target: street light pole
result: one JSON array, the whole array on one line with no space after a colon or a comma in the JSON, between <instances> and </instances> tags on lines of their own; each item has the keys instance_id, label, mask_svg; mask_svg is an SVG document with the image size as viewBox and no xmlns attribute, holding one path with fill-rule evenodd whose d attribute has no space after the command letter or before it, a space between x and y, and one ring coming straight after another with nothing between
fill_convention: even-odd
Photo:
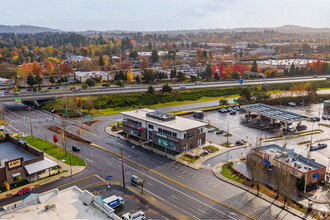
<instances>
[{"instance_id":1,"label":"street light pole","mask_svg":"<svg viewBox=\"0 0 330 220\"><path fill-rule=\"evenodd\" d=\"M123 188L125 188L125 178L124 167L123 152L122 147L121 150L121 155L122 169L122 174L123 184Z\"/></svg>"},{"instance_id":2,"label":"street light pole","mask_svg":"<svg viewBox=\"0 0 330 220\"><path fill-rule=\"evenodd\" d=\"M29 108L29 112L30 124L31 137L33 140L33 133L32 124L31 113L30 106Z\"/></svg>"}]
</instances>

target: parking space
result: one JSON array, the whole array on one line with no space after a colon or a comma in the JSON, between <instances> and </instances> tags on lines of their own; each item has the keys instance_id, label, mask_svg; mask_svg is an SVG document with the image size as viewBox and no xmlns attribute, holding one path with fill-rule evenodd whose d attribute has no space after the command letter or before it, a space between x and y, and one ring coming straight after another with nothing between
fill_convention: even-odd
<instances>
[{"instance_id":1,"label":"parking space","mask_svg":"<svg viewBox=\"0 0 330 220\"><path fill-rule=\"evenodd\" d=\"M267 142L260 142L259 139L262 138L272 137L277 135L276 129L266 129L258 127L248 126L242 123L245 119L245 113L239 112L235 115L231 115L228 113L221 113L217 111L206 112L203 121L225 131L227 131L233 136L227 137L222 134L216 134L216 132L207 132L206 139L216 144L223 144L228 140L229 142L234 143L238 140L244 140L250 142L254 146L262 146L270 144L277 144L281 146L285 145L289 149L293 148L296 153L301 154L306 157L309 148L304 144L297 144L299 143L312 140L313 145L317 145L319 143L324 143L330 146L330 126L330 120L322 120L323 112L323 103L319 104L314 104L310 106L298 106L294 107L286 106L276 106L278 107L291 112L307 116L309 119L313 117L321 117L320 121L310 121L312 120L303 121L302 124L307 126L307 130L320 129L324 132L316 134L297 137ZM327 147L319 150L311 151L311 158L326 166L329 164L330 152ZM296 127L297 121L290 126L292 127ZM185 116L189 118L194 119L192 116Z\"/></svg>"},{"instance_id":2,"label":"parking space","mask_svg":"<svg viewBox=\"0 0 330 220\"><path fill-rule=\"evenodd\" d=\"M144 199L138 196L127 189L123 189L122 187L117 185L113 185L111 190L108 190L106 186L102 184L102 186L91 187L87 189L93 194L102 197L102 199L105 199L113 195L115 195L119 197L122 197L124 201L124 205L121 207L115 209L115 213L120 217L124 214L132 210L139 208L144 212L148 220L149 219L171 219L166 213L162 213L161 211L154 207L148 202Z\"/></svg>"}]
</instances>

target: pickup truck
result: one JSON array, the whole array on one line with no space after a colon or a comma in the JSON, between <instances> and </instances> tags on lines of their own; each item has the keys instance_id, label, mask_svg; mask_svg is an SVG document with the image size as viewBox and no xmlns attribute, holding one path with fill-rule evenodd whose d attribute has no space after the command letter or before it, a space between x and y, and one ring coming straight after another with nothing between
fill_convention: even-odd
<instances>
[{"instance_id":1,"label":"pickup truck","mask_svg":"<svg viewBox=\"0 0 330 220\"><path fill-rule=\"evenodd\" d=\"M119 197L115 195L111 196L105 199L102 200L112 208L116 208L117 207L122 206L124 205L124 201L122 197Z\"/></svg>"}]
</instances>

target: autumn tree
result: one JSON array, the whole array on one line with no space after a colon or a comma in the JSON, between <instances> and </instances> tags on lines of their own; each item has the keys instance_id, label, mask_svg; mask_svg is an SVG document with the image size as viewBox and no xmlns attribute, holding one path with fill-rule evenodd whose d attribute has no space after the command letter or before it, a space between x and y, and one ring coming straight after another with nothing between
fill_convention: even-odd
<instances>
[{"instance_id":1,"label":"autumn tree","mask_svg":"<svg viewBox=\"0 0 330 220\"><path fill-rule=\"evenodd\" d=\"M34 73L36 75L40 75L42 72L42 68L40 64L38 62L34 61L32 64L32 73Z\"/></svg>"},{"instance_id":2,"label":"autumn tree","mask_svg":"<svg viewBox=\"0 0 330 220\"><path fill-rule=\"evenodd\" d=\"M10 186L8 182L6 181L5 180L3 185L5 186L5 187L8 192L10 190Z\"/></svg>"},{"instance_id":3,"label":"autumn tree","mask_svg":"<svg viewBox=\"0 0 330 220\"><path fill-rule=\"evenodd\" d=\"M44 67L46 71L44 71L48 74L52 74L54 71L54 67L51 61L50 61L46 59L44 59L43 63L43 67Z\"/></svg>"},{"instance_id":4,"label":"autumn tree","mask_svg":"<svg viewBox=\"0 0 330 220\"><path fill-rule=\"evenodd\" d=\"M128 60L125 60L121 61L120 65L120 69L125 70L131 69L133 65L134 64L130 61Z\"/></svg>"},{"instance_id":5,"label":"autumn tree","mask_svg":"<svg viewBox=\"0 0 330 220\"><path fill-rule=\"evenodd\" d=\"M17 89L18 90L16 85L14 85L13 88L13 92L16 93L17 93Z\"/></svg>"},{"instance_id":6,"label":"autumn tree","mask_svg":"<svg viewBox=\"0 0 330 220\"><path fill-rule=\"evenodd\" d=\"M21 77L26 78L32 71L32 65L29 63L23 63L21 68L23 76Z\"/></svg>"},{"instance_id":7,"label":"autumn tree","mask_svg":"<svg viewBox=\"0 0 330 220\"><path fill-rule=\"evenodd\" d=\"M140 63L140 67L141 69L145 69L149 67L149 62L145 59L143 59Z\"/></svg>"},{"instance_id":8,"label":"autumn tree","mask_svg":"<svg viewBox=\"0 0 330 220\"><path fill-rule=\"evenodd\" d=\"M70 73L72 72L72 68L71 66L64 63L63 64L59 64L59 69L62 73L62 74L66 76Z\"/></svg>"},{"instance_id":9,"label":"autumn tree","mask_svg":"<svg viewBox=\"0 0 330 220\"><path fill-rule=\"evenodd\" d=\"M134 78L133 73L132 75L132 70L128 70L127 75L126 74L127 80L128 82L132 82Z\"/></svg>"}]
</instances>

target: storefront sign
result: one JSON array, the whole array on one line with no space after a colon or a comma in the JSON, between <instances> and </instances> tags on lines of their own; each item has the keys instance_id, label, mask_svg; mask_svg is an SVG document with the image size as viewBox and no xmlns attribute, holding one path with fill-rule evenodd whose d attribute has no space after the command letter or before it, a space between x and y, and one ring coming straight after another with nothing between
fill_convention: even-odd
<instances>
[{"instance_id":1,"label":"storefront sign","mask_svg":"<svg viewBox=\"0 0 330 220\"><path fill-rule=\"evenodd\" d=\"M17 160L9 162L8 166L9 164L9 168L11 168L16 167L21 165L21 164L20 160Z\"/></svg>"},{"instance_id":2,"label":"storefront sign","mask_svg":"<svg viewBox=\"0 0 330 220\"><path fill-rule=\"evenodd\" d=\"M157 133L157 136L164 137L162 138L167 138L167 136L159 133Z\"/></svg>"}]
</instances>

